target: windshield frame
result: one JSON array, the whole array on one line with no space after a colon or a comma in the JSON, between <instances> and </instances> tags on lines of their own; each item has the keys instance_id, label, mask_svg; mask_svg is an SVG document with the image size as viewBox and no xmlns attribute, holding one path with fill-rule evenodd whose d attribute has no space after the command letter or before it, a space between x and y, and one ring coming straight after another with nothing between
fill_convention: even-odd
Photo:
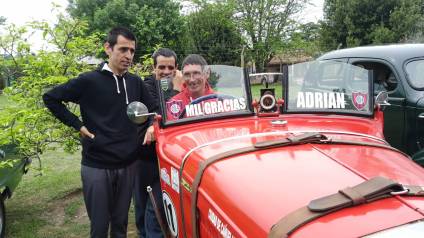
<instances>
[{"instance_id":1,"label":"windshield frame","mask_svg":"<svg viewBox=\"0 0 424 238\"><path fill-rule=\"evenodd\" d=\"M373 89L374 91L373 84L374 80L373 76L373 72L367 69L368 73L368 94L369 94L368 98L369 102L367 111L362 112L360 111L339 111L332 109L320 109L296 110L289 107L289 95L290 89L289 91L290 86L289 81L291 80L289 76L288 71L285 77L283 77L283 92L284 98L283 113L288 114L330 114L345 115L365 117L369 118L374 116L374 110L375 98L373 95ZM359 67L346 62L341 61L336 59L327 59L323 60L317 60L299 63L293 65L307 64L311 64L332 63L343 65L343 67L347 67L351 68L355 67ZM318 67L321 72L323 71L323 67ZM353 77L353 73L349 73L349 77Z\"/></svg>"},{"instance_id":2,"label":"windshield frame","mask_svg":"<svg viewBox=\"0 0 424 238\"><path fill-rule=\"evenodd\" d=\"M226 112L214 114L205 115L197 117L192 117L184 118L176 120L167 120L166 115L167 115L165 102L165 96L160 89L161 87L160 80L155 80L156 86L158 90L159 102L159 108L162 118L159 123L161 128L165 128L171 126L175 126L182 125L190 123L194 123L215 120L237 117L241 117L252 116L254 113L254 109L252 105L252 96L250 88L251 87L248 75L247 69L238 66L226 65L208 65L208 67L230 67L239 68L243 74L243 78L241 81L244 86L241 90L244 90L244 94L246 95L246 108L245 110Z\"/></svg>"}]
</instances>

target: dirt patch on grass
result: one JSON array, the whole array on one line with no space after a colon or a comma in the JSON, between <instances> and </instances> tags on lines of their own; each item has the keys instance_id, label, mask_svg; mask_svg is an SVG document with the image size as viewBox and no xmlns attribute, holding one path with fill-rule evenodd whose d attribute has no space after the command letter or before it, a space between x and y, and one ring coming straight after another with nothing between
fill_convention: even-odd
<instances>
[{"instance_id":1,"label":"dirt patch on grass","mask_svg":"<svg viewBox=\"0 0 424 238\"><path fill-rule=\"evenodd\" d=\"M88 217L83 200L82 189L78 188L79 189L74 190L59 198L53 200L48 206L47 211L43 215L46 221L50 224L57 227L62 226L67 222L73 222L79 224L89 224L89 220Z\"/></svg>"},{"instance_id":2,"label":"dirt patch on grass","mask_svg":"<svg viewBox=\"0 0 424 238\"><path fill-rule=\"evenodd\" d=\"M72 220L76 223L81 224L89 224L89 220L84 203L83 205L79 206L79 207L76 214L74 215Z\"/></svg>"},{"instance_id":3,"label":"dirt patch on grass","mask_svg":"<svg viewBox=\"0 0 424 238\"><path fill-rule=\"evenodd\" d=\"M83 199L82 188L79 188L75 190L70 192L63 196L56 198L48 205L48 209L43 213L43 219L52 227L49 229L59 229L69 225L69 222L73 224L78 225L90 224ZM129 238L137 238L137 229L134 220L134 214L133 209L130 208L128 229L127 233Z\"/></svg>"}]
</instances>

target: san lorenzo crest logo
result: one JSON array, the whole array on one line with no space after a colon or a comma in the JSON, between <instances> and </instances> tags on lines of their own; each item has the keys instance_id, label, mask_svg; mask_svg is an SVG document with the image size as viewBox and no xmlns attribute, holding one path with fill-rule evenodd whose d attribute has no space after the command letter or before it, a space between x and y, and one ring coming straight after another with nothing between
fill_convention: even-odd
<instances>
[{"instance_id":1,"label":"san lorenzo crest logo","mask_svg":"<svg viewBox=\"0 0 424 238\"><path fill-rule=\"evenodd\" d=\"M368 96L366 93L356 92L352 92L352 100L353 104L356 108L356 109L360 111L364 109L367 104Z\"/></svg>"},{"instance_id":2,"label":"san lorenzo crest logo","mask_svg":"<svg viewBox=\"0 0 424 238\"><path fill-rule=\"evenodd\" d=\"M182 110L183 104L184 103L180 100L172 100L174 101L166 102L167 111L175 118L173 119L178 119Z\"/></svg>"}]
</instances>

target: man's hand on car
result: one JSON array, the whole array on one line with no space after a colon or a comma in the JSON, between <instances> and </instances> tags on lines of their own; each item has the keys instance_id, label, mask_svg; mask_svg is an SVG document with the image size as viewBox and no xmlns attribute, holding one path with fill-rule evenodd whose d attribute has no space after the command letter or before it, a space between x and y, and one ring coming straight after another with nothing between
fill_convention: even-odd
<instances>
[{"instance_id":1,"label":"man's hand on car","mask_svg":"<svg viewBox=\"0 0 424 238\"><path fill-rule=\"evenodd\" d=\"M155 141L154 132L154 127L152 126L150 126L147 130L144 138L143 145L149 145L153 142Z\"/></svg>"}]
</instances>

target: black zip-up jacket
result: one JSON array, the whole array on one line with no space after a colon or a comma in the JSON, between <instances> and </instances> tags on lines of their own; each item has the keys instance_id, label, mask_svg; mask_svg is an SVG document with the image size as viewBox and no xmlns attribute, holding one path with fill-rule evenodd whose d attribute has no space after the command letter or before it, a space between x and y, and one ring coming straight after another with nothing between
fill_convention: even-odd
<instances>
[{"instance_id":1,"label":"black zip-up jacket","mask_svg":"<svg viewBox=\"0 0 424 238\"><path fill-rule=\"evenodd\" d=\"M154 101L154 106L156 109L155 113L161 114L159 108L159 102L160 104L159 95L159 90L157 84L156 79L154 75L147 77L144 80L148 90ZM142 148L142 159L146 159L155 161L157 158L155 147L155 143L150 144L152 145L143 145ZM179 91L173 89L173 85L171 81L167 83L167 87L163 92L165 99L166 100L179 93ZM145 124L141 126L140 135L141 138L144 138L146 132L149 125Z\"/></svg>"},{"instance_id":2,"label":"black zip-up jacket","mask_svg":"<svg viewBox=\"0 0 424 238\"><path fill-rule=\"evenodd\" d=\"M154 108L156 108L156 113L161 114L159 108L159 102L160 104L159 95L159 90L157 85L156 80L154 75L147 77L144 80L145 83L149 92L153 99L154 103ZM157 157L155 147L155 143L150 144L152 145L143 145L142 148L142 159L155 160L153 161L157 160ZM168 83L168 88L164 90L165 101L166 100L179 93L179 91L173 89L172 81ZM140 135L141 138L144 138L146 132L149 125L145 124L141 126Z\"/></svg>"},{"instance_id":3,"label":"black zip-up jacket","mask_svg":"<svg viewBox=\"0 0 424 238\"><path fill-rule=\"evenodd\" d=\"M82 164L91 167L108 169L125 167L133 162L141 156L141 146L143 138L139 137L138 126L129 120L126 112L128 104L134 101L139 101L145 104L150 112L156 110L156 105L152 99L143 81L137 76L130 73L126 73L122 76L116 76L111 72L104 68L105 62L96 70L84 73L73 79L52 89L43 95L43 99L46 106L59 120L65 124L74 128L78 131L84 126L95 135L94 139L86 137L82 139ZM63 102L72 102L80 105L80 109L82 121L67 109Z\"/></svg>"}]
</instances>

